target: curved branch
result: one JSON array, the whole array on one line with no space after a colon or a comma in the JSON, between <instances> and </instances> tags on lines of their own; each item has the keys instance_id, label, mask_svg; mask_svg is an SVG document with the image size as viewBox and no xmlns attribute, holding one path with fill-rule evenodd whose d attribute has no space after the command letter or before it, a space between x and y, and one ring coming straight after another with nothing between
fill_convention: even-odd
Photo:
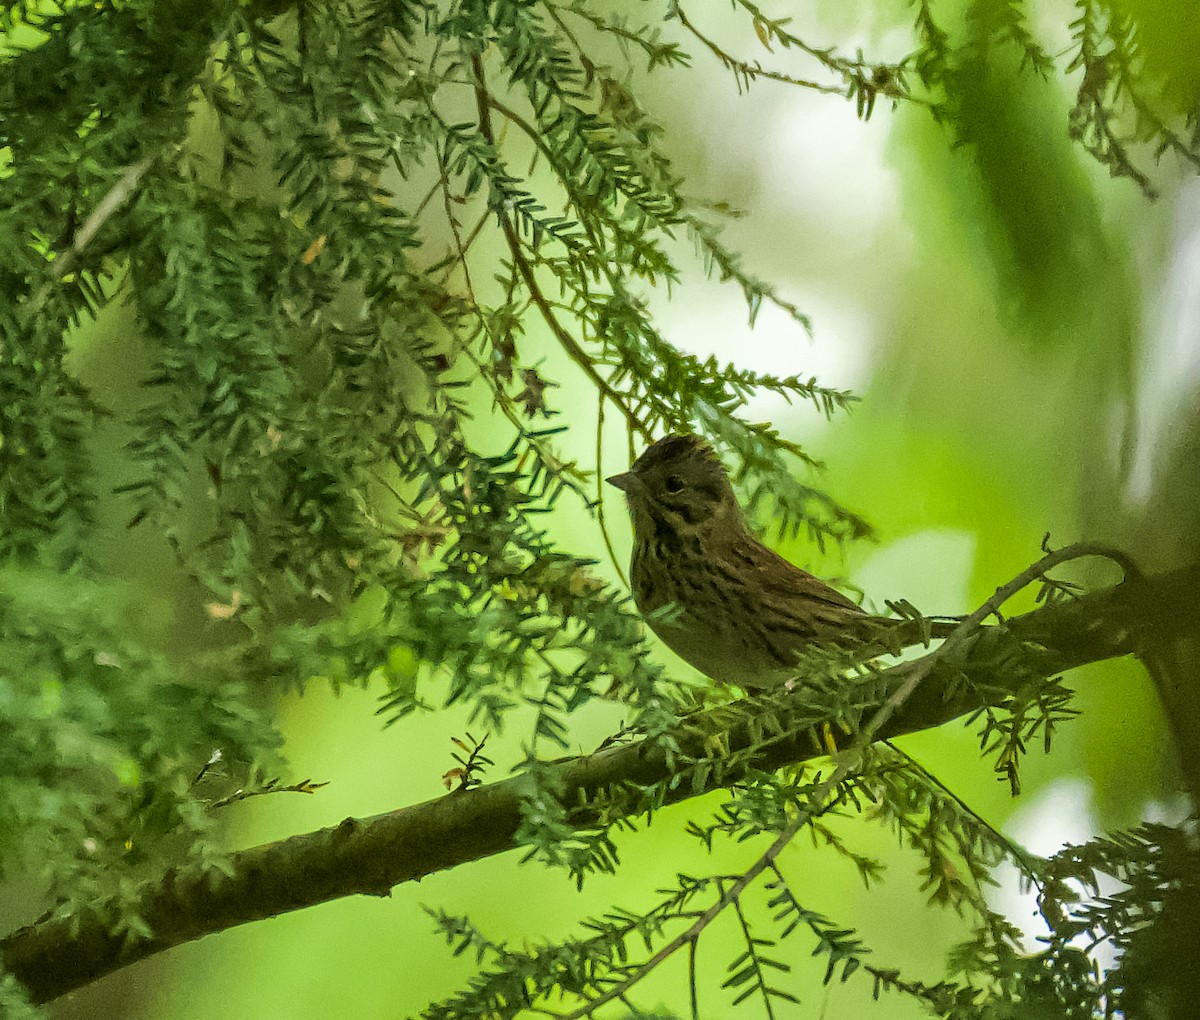
<instances>
[{"instance_id":1,"label":"curved branch","mask_svg":"<svg viewBox=\"0 0 1200 1020\"><path fill-rule=\"evenodd\" d=\"M502 207L496 211L510 253L536 307L557 341L571 359L582 370L598 391L620 411L631 428L649 442L654 438L650 430L611 383L596 370L592 359L558 319L538 283L532 266L524 254L516 228ZM495 137L491 122L490 108L493 104L487 88L481 58L476 54L472 59L480 133L489 144L495 147Z\"/></svg>"},{"instance_id":2,"label":"curved branch","mask_svg":"<svg viewBox=\"0 0 1200 1020\"><path fill-rule=\"evenodd\" d=\"M45 1002L125 966L179 944L235 926L353 894L387 895L393 886L515 848L523 798L532 780L521 776L363 819L348 818L335 826L233 854L228 872L215 868L172 869L145 888L136 910L155 934L139 942L111 932L93 917L52 917L19 929L0 941L0 962L29 988L34 1001ZM881 740L936 726L1008 697L1001 651L1015 639L1031 650L1025 664L1046 677L1082 664L1131 654L1144 655L1200 633L1200 563L1173 572L1095 592L1070 603L1047 606L984 631L960 659L942 660L872 736ZM660 745L644 741L609 747L593 754L547 765L561 785L563 803L581 805L570 818L580 829L597 823L593 800L614 788L661 783L672 775L672 762ZM756 768L771 769L817 756L806 730L776 740L752 761ZM748 711L727 733L727 746L732 753L753 746L756 721ZM698 787L681 783L667 791L665 801L676 802L712 791L715 782ZM702 755L704 739L692 726L677 736L682 754ZM912 662L882 673L892 694L912 675ZM958 683L965 672L976 683Z\"/></svg>"}]
</instances>

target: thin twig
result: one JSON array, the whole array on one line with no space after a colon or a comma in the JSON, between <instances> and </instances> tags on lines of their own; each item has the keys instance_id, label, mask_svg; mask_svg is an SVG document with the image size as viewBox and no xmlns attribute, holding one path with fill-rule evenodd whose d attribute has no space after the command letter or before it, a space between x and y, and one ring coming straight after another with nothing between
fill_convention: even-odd
<instances>
[{"instance_id":1,"label":"thin twig","mask_svg":"<svg viewBox=\"0 0 1200 1020\"><path fill-rule=\"evenodd\" d=\"M1033 856L992 825L935 774L908 752L902 749L892 740L882 742L903 759L909 767L918 773L922 779L938 790L949 800L953 802L962 813L972 819L980 828L985 829L996 842L1003 847L1010 859L1016 863L1023 878L1040 890L1043 886L1029 863L1029 859Z\"/></svg>"},{"instance_id":2,"label":"thin twig","mask_svg":"<svg viewBox=\"0 0 1200 1020\"><path fill-rule=\"evenodd\" d=\"M79 258L106 222L132 197L142 178L154 162L154 156L148 156L128 167L120 178L106 194L85 221L75 236L68 251L55 262L56 275L60 278L71 272Z\"/></svg>"},{"instance_id":3,"label":"thin twig","mask_svg":"<svg viewBox=\"0 0 1200 1020\"><path fill-rule=\"evenodd\" d=\"M732 904L735 915L739 923L747 950L748 957L754 968L756 978L755 982L762 997L764 1007L768 1020L775 1020L775 1013L771 1000L771 991L765 978L748 920L743 909L740 898L736 898Z\"/></svg>"},{"instance_id":4,"label":"thin twig","mask_svg":"<svg viewBox=\"0 0 1200 1020\"><path fill-rule=\"evenodd\" d=\"M752 64L738 59L727 53L713 40L700 31L687 16L680 5L675 4L673 10L681 25L688 31L718 59L724 67L733 72L737 79L740 93L744 82L747 90L751 81L760 77L826 94L838 95L844 98L848 98L848 85L834 86L792 76L764 68L756 62Z\"/></svg>"},{"instance_id":5,"label":"thin twig","mask_svg":"<svg viewBox=\"0 0 1200 1020\"><path fill-rule=\"evenodd\" d=\"M480 232L487 218L486 212L464 242L453 208L449 175L443 159L439 159L439 182L443 195L444 212L454 241L456 257L447 268L444 281L458 264L462 267L464 283L470 303L470 309L481 331L486 333L486 327L467 260L468 249ZM558 460L526 426L515 406L513 400L494 373L490 371L472 349L469 339L456 346L472 363L493 394L494 402L530 447L534 449L544 465ZM580 492L586 502L587 497ZM569 486L576 492L575 486Z\"/></svg>"},{"instance_id":6,"label":"thin twig","mask_svg":"<svg viewBox=\"0 0 1200 1020\"><path fill-rule=\"evenodd\" d=\"M512 124L520 130L543 156L555 172L568 197L567 209L574 209L579 224L587 233L593 248L598 254L602 252L603 246L601 238L596 232L590 219L586 214L586 202L581 200L572 181L572 175L546 141L544 133L536 128L517 112L499 100L489 90L486 95L488 105L505 118L506 124ZM612 283L612 275L606 270L606 274Z\"/></svg>"},{"instance_id":7,"label":"thin twig","mask_svg":"<svg viewBox=\"0 0 1200 1020\"><path fill-rule=\"evenodd\" d=\"M314 782L307 780L285 786L277 785L279 780L272 780L257 789L240 789L225 797L217 800L208 805L210 809L216 810L253 797L286 792L307 794L311 795L317 790L330 784L326 782Z\"/></svg>"},{"instance_id":8,"label":"thin twig","mask_svg":"<svg viewBox=\"0 0 1200 1020\"><path fill-rule=\"evenodd\" d=\"M149 156L129 166L91 212L75 235L66 251L56 258L52 264L53 279L47 280L28 303L25 321L30 322L39 314L50 296L56 280L60 280L75 270L82 255L98 233L111 217L132 197L142 178L152 165L155 157Z\"/></svg>"},{"instance_id":9,"label":"thin twig","mask_svg":"<svg viewBox=\"0 0 1200 1020\"><path fill-rule=\"evenodd\" d=\"M450 229L457 253L457 262L462 268L465 286L475 312L479 315L479 304L475 291L458 222L453 210L449 182L449 176L445 164L445 153L439 153L439 178L443 199L443 207L446 219Z\"/></svg>"},{"instance_id":10,"label":"thin twig","mask_svg":"<svg viewBox=\"0 0 1200 1020\"><path fill-rule=\"evenodd\" d=\"M604 488L605 484L602 459L603 441L603 431L605 416L605 398L600 394L598 401L596 440L596 464L597 484L596 511L603 542L611 562L623 586L629 588L629 582L618 560L606 520Z\"/></svg>"},{"instance_id":11,"label":"thin twig","mask_svg":"<svg viewBox=\"0 0 1200 1020\"><path fill-rule=\"evenodd\" d=\"M648 443L653 438L651 430L636 416L623 397L596 369L590 357L559 321L537 282L533 269L523 251L515 228L503 209L497 209L497 215L515 264L536 306L558 342L598 389L620 410L632 429L638 432ZM495 139L490 116L490 95L486 85L481 57L477 54L472 56L472 65L476 79L475 92L481 134L488 143L495 147Z\"/></svg>"},{"instance_id":12,"label":"thin twig","mask_svg":"<svg viewBox=\"0 0 1200 1020\"><path fill-rule=\"evenodd\" d=\"M697 943L694 939L689 945L688 973L689 977L689 998L692 1020L699 1020L698 990L696 976L696 965Z\"/></svg>"}]
</instances>

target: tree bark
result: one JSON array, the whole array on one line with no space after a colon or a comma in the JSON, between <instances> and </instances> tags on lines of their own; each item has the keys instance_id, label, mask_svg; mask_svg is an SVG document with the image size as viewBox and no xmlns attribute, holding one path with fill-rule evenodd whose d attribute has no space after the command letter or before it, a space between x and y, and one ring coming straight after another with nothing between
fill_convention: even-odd
<instances>
[{"instance_id":1,"label":"tree bark","mask_svg":"<svg viewBox=\"0 0 1200 1020\"><path fill-rule=\"evenodd\" d=\"M347 818L335 826L241 851L232 857L232 875L216 869L172 868L145 888L137 911L154 933L141 941L110 932L96 917L48 918L17 930L0 941L0 961L27 986L35 1003L48 1001L125 966L179 944L242 924L357 893L387 896L393 886L514 848L528 778L520 776L364 819ZM1200 563L1174 572L1103 589L1067 604L1046 606L983 632L962 662L937 667L887 723L880 740L932 727L1009 697L1001 651L1021 642L1023 664L1047 677L1079 665L1125 655L1160 656L1200 635ZM610 747L586 756L550 764L564 804L589 804L610 788L661 783L672 776L671 762L660 746L641 741ZM819 756L807 730L775 742L752 762L756 768L769 769ZM751 747L755 728L748 717L727 730L725 745L733 752ZM668 804L706 793L719 786L714 781L696 788L681 783L665 792ZM678 734L682 753L698 756L709 752L693 727ZM585 807L572 812L572 823L582 828L595 822L594 812ZM899 682L903 666L882 674ZM1187 775L1193 743L1181 762ZM964 672L974 683L956 683Z\"/></svg>"}]
</instances>

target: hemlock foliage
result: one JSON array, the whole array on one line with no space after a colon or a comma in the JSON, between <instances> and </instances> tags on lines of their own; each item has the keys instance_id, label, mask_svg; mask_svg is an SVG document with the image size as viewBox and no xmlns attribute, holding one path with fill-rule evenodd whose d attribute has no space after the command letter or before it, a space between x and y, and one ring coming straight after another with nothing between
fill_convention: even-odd
<instances>
[{"instance_id":1,"label":"hemlock foliage","mask_svg":"<svg viewBox=\"0 0 1200 1020\"><path fill-rule=\"evenodd\" d=\"M519 835L532 855L585 875L619 867L611 828L662 800L662 789L614 790L582 830L546 782L545 760L574 750L572 713L614 691L639 736L665 740L692 706L649 657L632 604L547 533L545 514L564 500L597 511L595 466L561 454L560 431L620 421L634 449L665 430L699 430L725 455L750 506L782 533L838 544L870 535L869 523L809 481L807 451L745 415L747 398L766 389L833 415L854 398L808 378L766 376L680 352L656 327L645 305L648 288L678 285L682 257L744 294L750 319L771 303L808 330L807 318L721 242L722 206L693 198L644 99L661 74L730 72L745 89L765 78L848 98L846 116L886 116L885 106L921 106L961 142L958 81L987 60L1018 57L1026 74L1063 75L1075 97L1065 129L1107 168L1153 193L1153 159L1166 153L1200 166L1196 110L1177 110L1142 65L1135 22L1117 6L1080 0L1065 56L1046 53L1022 3L975 3L963 21L937 3L912 3L912 55L880 63L818 44L747 0L732 3L764 48L746 57L704 28L700 4L593 5L582 0L305 0L4 3L0 126L0 794L0 879L36 874L55 916L96 918L135 941L151 935L137 908L143 886L168 868L226 868L214 803L279 785L272 697L312 681L371 685L386 720L460 701L481 733L501 729L514 708L535 708L524 769L534 782ZM728 963L727 1002L751 1000L770 1017L795 998L776 980L799 945L829 961L826 976L925 1001L935 1015L1089 1017L1121 1012L1125 968L1100 971L1089 950L1104 941L1128 948L1199 862L1191 831L1152 824L1041 859L1008 844L920 767L886 744L864 750L852 769L765 773L722 753L716 737L711 755L680 761L679 783L729 782L732 798L694 835L708 847L802 830L873 882L880 864L853 851L831 814L869 815L917 853L928 898L969 916L977 933L934 984L886 968L855 933L811 907L765 852L753 870L680 876L655 905L587 919L574 940L518 948L494 941L469 918L436 914L433 926L481 965L478 977L427 1017L510 1017L534 1006L567 1016L634 1008L647 961L674 948L687 956L719 913L737 919L745 951ZM982 721L987 748L1013 776L1025 742L1069 716L1069 690L1038 679ZM838 720L851 735L870 717L870 686L821 685L846 667L833 659L813 662L814 705L782 701L762 712L762 742L780 728ZM1007 860L1036 890L1051 936L1031 955L983 895L994 867ZM138 601L137 568L120 563L126 530L156 535L163 567L177 575L181 620ZM597 394L587 413L560 414L555 380L582 372ZM12 976L0 976L5 1015L28 1009ZM475 785L479 746L464 744L462 786ZM205 620L219 637L199 647L180 637ZM121 375L106 406L86 380ZM535 329L553 339L552 359L529 356ZM716 691L709 713L745 711Z\"/></svg>"}]
</instances>

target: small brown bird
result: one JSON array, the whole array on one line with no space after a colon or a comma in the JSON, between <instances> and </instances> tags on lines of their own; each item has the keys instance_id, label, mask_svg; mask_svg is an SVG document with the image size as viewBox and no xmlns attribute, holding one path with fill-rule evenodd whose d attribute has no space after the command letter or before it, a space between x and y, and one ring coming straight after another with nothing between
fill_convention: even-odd
<instances>
[{"instance_id":1,"label":"small brown bird","mask_svg":"<svg viewBox=\"0 0 1200 1020\"><path fill-rule=\"evenodd\" d=\"M763 545L749 530L726 471L707 441L692 435L669 435L646 449L627 472L606 479L625 494L633 522L634 541L630 580L636 604L652 630L680 657L717 682L758 689L774 687L793 677L799 655L808 647L864 637L896 622L871 616L844 595Z\"/></svg>"}]
</instances>

